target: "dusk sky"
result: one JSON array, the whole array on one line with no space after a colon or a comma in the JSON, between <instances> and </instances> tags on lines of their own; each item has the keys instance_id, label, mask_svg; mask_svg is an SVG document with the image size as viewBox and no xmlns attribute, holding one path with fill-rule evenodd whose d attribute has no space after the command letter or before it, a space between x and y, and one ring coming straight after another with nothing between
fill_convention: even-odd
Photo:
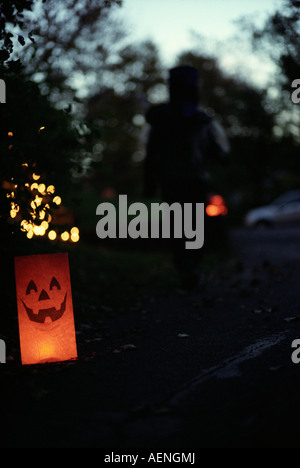
<instances>
[{"instance_id":1,"label":"dusk sky","mask_svg":"<svg viewBox=\"0 0 300 468\"><path fill-rule=\"evenodd\" d=\"M167 66L172 66L177 55L183 50L199 47L203 47L209 52L213 51L218 55L221 62L228 70L235 70L236 66L249 67L253 74L252 78L259 83L271 71L268 62L263 62L248 53L245 58L245 50L241 48L241 43L237 48L237 42L230 41L238 31L237 27L234 22L243 16L250 15L257 25L262 24L264 19L275 10L278 5L282 4L282 0L253 0L245 2L238 0L123 0L122 8L116 13L127 24L132 40L152 39L159 46L163 63ZM192 33L202 36L203 40L196 40ZM245 75L250 73L245 69Z\"/></svg>"}]
</instances>

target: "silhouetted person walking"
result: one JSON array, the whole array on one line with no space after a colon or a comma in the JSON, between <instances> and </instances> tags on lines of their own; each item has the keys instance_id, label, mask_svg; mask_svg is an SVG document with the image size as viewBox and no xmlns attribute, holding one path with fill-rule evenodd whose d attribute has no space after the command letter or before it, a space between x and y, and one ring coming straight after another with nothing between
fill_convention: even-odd
<instances>
[{"instance_id":1,"label":"silhouetted person walking","mask_svg":"<svg viewBox=\"0 0 300 468\"><path fill-rule=\"evenodd\" d=\"M145 162L145 195L149 197L154 196L158 188L160 188L163 200L170 204L175 202L184 203L205 203L206 196L205 161L209 158L216 158L221 161L225 160L229 151L229 145L223 128L212 118L198 108L198 89L199 72L191 66L180 66L170 70L169 81L169 102L154 106L148 111L146 118L151 127L147 144L147 152ZM185 288L192 288L198 284L198 266L203 250L185 250L185 239L172 239L172 245L175 263L178 269Z\"/></svg>"}]
</instances>

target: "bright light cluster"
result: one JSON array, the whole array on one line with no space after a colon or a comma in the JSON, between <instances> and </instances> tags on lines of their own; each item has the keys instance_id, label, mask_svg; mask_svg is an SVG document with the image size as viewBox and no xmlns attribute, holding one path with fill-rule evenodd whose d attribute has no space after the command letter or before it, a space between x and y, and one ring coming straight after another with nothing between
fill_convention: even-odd
<instances>
[{"instance_id":1,"label":"bright light cluster","mask_svg":"<svg viewBox=\"0 0 300 468\"><path fill-rule=\"evenodd\" d=\"M19 222L21 231L25 233L28 239L46 236L52 241L72 242L76 243L81 239L78 227L72 227L70 231L59 232L50 226L52 221L51 206L59 206L63 203L61 197L55 194L55 185L47 185L41 181L41 176L35 172L29 175L30 180L25 183L23 187L19 187L14 182L13 177L10 182L4 182L2 187L8 190L6 197L11 199L10 206L10 217L13 222ZM30 192L31 198L28 209L31 219L22 219L22 214L19 206L16 200L19 189L24 192L26 190ZM7 136L12 137L13 132L9 132ZM21 166L28 168L28 164L25 163ZM44 130L44 127L41 127L40 131Z\"/></svg>"}]
</instances>

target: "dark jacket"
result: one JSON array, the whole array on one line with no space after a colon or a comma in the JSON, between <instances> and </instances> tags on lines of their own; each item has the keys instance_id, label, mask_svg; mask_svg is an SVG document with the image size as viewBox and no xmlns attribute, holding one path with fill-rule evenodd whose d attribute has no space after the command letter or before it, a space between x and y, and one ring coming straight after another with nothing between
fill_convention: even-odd
<instances>
[{"instance_id":1,"label":"dark jacket","mask_svg":"<svg viewBox=\"0 0 300 468\"><path fill-rule=\"evenodd\" d=\"M229 145L224 131L218 123L204 112L199 110L195 104L185 101L162 104L151 107L146 116L150 129L147 144L145 164L145 196L154 196L159 186L165 195L176 189L182 191L187 190L190 185L198 184L199 188L204 187L205 171L205 163L207 158L226 159L229 149Z\"/></svg>"}]
</instances>

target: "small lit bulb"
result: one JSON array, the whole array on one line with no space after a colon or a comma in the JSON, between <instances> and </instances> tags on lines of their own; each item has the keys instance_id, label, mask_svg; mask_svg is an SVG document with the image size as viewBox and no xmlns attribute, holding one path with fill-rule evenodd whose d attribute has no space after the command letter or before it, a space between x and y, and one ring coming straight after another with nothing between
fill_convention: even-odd
<instances>
[{"instance_id":1,"label":"small lit bulb","mask_svg":"<svg viewBox=\"0 0 300 468\"><path fill-rule=\"evenodd\" d=\"M42 226L40 226L39 229L39 234L40 236L44 236L46 232L46 229Z\"/></svg>"},{"instance_id":2,"label":"small lit bulb","mask_svg":"<svg viewBox=\"0 0 300 468\"><path fill-rule=\"evenodd\" d=\"M50 194L54 194L55 192L55 187L52 185L51 185L47 187L47 193Z\"/></svg>"},{"instance_id":3,"label":"small lit bulb","mask_svg":"<svg viewBox=\"0 0 300 468\"><path fill-rule=\"evenodd\" d=\"M38 186L38 190L41 194L45 194L46 188L45 184L41 184Z\"/></svg>"},{"instance_id":4,"label":"small lit bulb","mask_svg":"<svg viewBox=\"0 0 300 468\"><path fill-rule=\"evenodd\" d=\"M73 243L77 243L79 240L80 239L79 234L77 234L73 233L72 235L71 233L71 240Z\"/></svg>"},{"instance_id":5,"label":"small lit bulb","mask_svg":"<svg viewBox=\"0 0 300 468\"><path fill-rule=\"evenodd\" d=\"M68 241L70 236L68 232L66 230L65 232L61 234L61 238L64 242Z\"/></svg>"},{"instance_id":6,"label":"small lit bulb","mask_svg":"<svg viewBox=\"0 0 300 468\"><path fill-rule=\"evenodd\" d=\"M71 241L75 243L79 241L80 237L79 236L79 229L77 227L73 227L71 230Z\"/></svg>"},{"instance_id":7,"label":"small lit bulb","mask_svg":"<svg viewBox=\"0 0 300 468\"><path fill-rule=\"evenodd\" d=\"M40 227L35 225L33 229L33 233L37 236L41 235L40 234Z\"/></svg>"},{"instance_id":8,"label":"small lit bulb","mask_svg":"<svg viewBox=\"0 0 300 468\"><path fill-rule=\"evenodd\" d=\"M34 173L32 175L33 180L37 181L38 180L39 180L41 176Z\"/></svg>"},{"instance_id":9,"label":"small lit bulb","mask_svg":"<svg viewBox=\"0 0 300 468\"><path fill-rule=\"evenodd\" d=\"M31 188L32 192L34 190L38 190L39 189L39 185L37 183L33 183L30 188Z\"/></svg>"},{"instance_id":10,"label":"small lit bulb","mask_svg":"<svg viewBox=\"0 0 300 468\"><path fill-rule=\"evenodd\" d=\"M36 205L36 207L38 207L42 204L43 198L36 195L35 201L34 201Z\"/></svg>"},{"instance_id":11,"label":"small lit bulb","mask_svg":"<svg viewBox=\"0 0 300 468\"><path fill-rule=\"evenodd\" d=\"M28 230L27 237L28 239L32 239L34 234L32 230L30 230L29 232Z\"/></svg>"},{"instance_id":12,"label":"small lit bulb","mask_svg":"<svg viewBox=\"0 0 300 468\"><path fill-rule=\"evenodd\" d=\"M60 197L58 196L56 196L53 200L53 201L56 205L60 205L62 201Z\"/></svg>"},{"instance_id":13,"label":"small lit bulb","mask_svg":"<svg viewBox=\"0 0 300 468\"><path fill-rule=\"evenodd\" d=\"M19 212L20 208L19 207L16 203L12 202L11 205L11 209L14 211Z\"/></svg>"},{"instance_id":14,"label":"small lit bulb","mask_svg":"<svg viewBox=\"0 0 300 468\"><path fill-rule=\"evenodd\" d=\"M48 234L49 239L51 240L55 240L57 237L57 235L55 231L53 230L51 230Z\"/></svg>"},{"instance_id":15,"label":"small lit bulb","mask_svg":"<svg viewBox=\"0 0 300 468\"><path fill-rule=\"evenodd\" d=\"M27 226L28 222L26 220L22 220L21 224L20 222L21 230L21 231L26 232L27 232Z\"/></svg>"}]
</instances>

